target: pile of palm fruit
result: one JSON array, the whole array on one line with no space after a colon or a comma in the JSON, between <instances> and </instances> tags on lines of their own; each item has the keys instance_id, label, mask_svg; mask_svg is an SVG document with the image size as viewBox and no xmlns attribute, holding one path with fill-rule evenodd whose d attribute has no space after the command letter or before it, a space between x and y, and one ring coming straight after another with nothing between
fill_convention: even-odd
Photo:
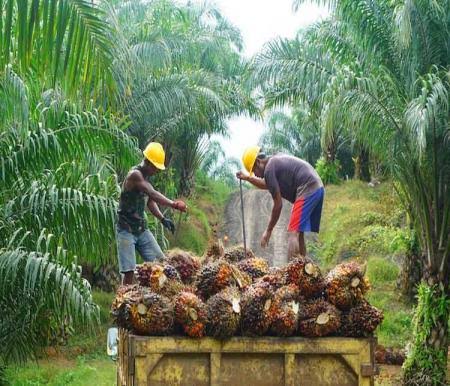
<instances>
[{"instance_id":1,"label":"pile of palm fruit","mask_svg":"<svg viewBox=\"0 0 450 386\"><path fill-rule=\"evenodd\" d=\"M338 265L324 276L318 265L308 257L298 257L282 268L269 267L267 261L257 257L250 250L245 253L242 246L225 249L219 243L213 243L201 259L181 250L170 251L164 260L137 266L135 274L139 284L120 287L112 306L112 313L118 326L140 335L159 335L182 334L195 338L209 336L224 339L235 335L252 336L297 336L314 337L331 336L365 337L371 335L383 319L382 312L370 305L364 297L370 287L365 275L365 267L356 262L346 262Z\"/></svg>"}]
</instances>

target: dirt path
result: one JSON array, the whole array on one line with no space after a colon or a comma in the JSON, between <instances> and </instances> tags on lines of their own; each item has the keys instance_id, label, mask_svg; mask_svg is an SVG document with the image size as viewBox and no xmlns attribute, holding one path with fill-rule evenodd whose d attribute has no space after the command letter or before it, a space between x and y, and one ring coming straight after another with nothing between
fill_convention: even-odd
<instances>
[{"instance_id":1,"label":"dirt path","mask_svg":"<svg viewBox=\"0 0 450 386\"><path fill-rule=\"evenodd\" d=\"M254 189L244 190L244 199L245 221L247 241L248 246L254 251L257 256L263 257L269 260L270 265L279 266L284 265L287 261L287 233L286 231L290 216L291 204L283 199L283 209L279 220L274 230L268 247L265 249L260 248L260 239L267 225L269 220L273 202L270 194L266 191ZM243 242L242 235L242 222L240 200L239 192L232 195L225 209L224 222L222 228L219 233L220 237L228 236L228 241L226 245L240 244Z\"/></svg>"}]
</instances>

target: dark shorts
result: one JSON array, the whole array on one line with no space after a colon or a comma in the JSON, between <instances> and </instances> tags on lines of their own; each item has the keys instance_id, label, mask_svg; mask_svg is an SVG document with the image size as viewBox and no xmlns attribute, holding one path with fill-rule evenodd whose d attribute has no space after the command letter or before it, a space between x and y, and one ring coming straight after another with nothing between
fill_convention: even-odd
<instances>
[{"instance_id":1,"label":"dark shorts","mask_svg":"<svg viewBox=\"0 0 450 386\"><path fill-rule=\"evenodd\" d=\"M312 193L296 200L292 208L290 222L288 228L288 232L319 232L324 195L324 188L322 187Z\"/></svg>"}]
</instances>

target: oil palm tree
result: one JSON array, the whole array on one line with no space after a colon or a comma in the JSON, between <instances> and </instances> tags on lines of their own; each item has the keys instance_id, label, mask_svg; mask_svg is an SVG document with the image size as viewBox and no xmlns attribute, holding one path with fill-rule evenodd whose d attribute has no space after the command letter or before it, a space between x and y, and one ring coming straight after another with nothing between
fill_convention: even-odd
<instances>
[{"instance_id":1,"label":"oil palm tree","mask_svg":"<svg viewBox=\"0 0 450 386\"><path fill-rule=\"evenodd\" d=\"M256 74L266 82L278 84L282 101L317 96L324 107L321 119L325 127L340 122L353 131L373 154L382 161L391 174L412 220L424 254L424 289L419 294L419 307L416 313L416 323L413 349L405 365L405 384L445 384L448 340L448 320L450 312L449 292L450 228L450 201L449 91L450 28L448 23L450 11L449 2L364 0L319 1L329 5L332 10L332 19L314 26L300 36L295 44L302 46L301 50L293 51L282 44L271 51L271 56L260 56Z\"/></svg>"}]
</instances>

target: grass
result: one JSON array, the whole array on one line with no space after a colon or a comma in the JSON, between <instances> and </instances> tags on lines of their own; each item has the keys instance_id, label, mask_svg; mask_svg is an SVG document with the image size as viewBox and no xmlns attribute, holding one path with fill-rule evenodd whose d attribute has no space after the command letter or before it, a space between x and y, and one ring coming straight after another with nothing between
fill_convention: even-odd
<instances>
[{"instance_id":1,"label":"grass","mask_svg":"<svg viewBox=\"0 0 450 386\"><path fill-rule=\"evenodd\" d=\"M386 183L372 189L360 181L348 181L338 186L327 186L322 226L318 244L312 247L313 253L325 269L329 269L336 264L345 260L354 259L367 263L367 274L372 287L368 295L369 302L384 311L384 320L377 332L379 343L386 346L404 347L411 338L412 309L399 294L396 284L399 271L399 262L402 255L405 251L405 245L408 235L404 229L404 216L391 185Z\"/></svg>"}]
</instances>

